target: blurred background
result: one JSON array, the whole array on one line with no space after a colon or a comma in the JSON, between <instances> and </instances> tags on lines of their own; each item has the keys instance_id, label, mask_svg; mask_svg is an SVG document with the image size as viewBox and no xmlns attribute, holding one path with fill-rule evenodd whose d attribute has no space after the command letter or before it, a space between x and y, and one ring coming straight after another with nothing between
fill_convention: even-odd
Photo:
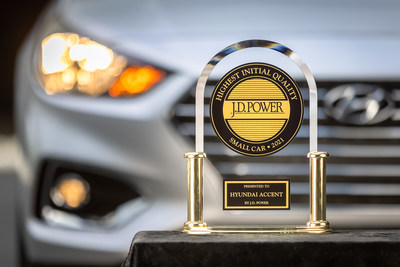
<instances>
[{"instance_id":1,"label":"blurred background","mask_svg":"<svg viewBox=\"0 0 400 267\"><path fill-rule=\"evenodd\" d=\"M2 84L2 90L0 90L0 99L1 133L4 134L10 134L13 132L12 121L13 97L13 77L15 65L15 60L16 54L26 36L41 12L48 2L48 0L31 1L23 0L21 1L13 1L8 4L7 11L1 17L1 22L3 26L1 30L1 51L3 52L2 61L0 68L0 72Z\"/></svg>"},{"instance_id":2,"label":"blurred background","mask_svg":"<svg viewBox=\"0 0 400 267\"><path fill-rule=\"evenodd\" d=\"M18 241L17 243L15 212L15 195L16 177L13 168L14 138L13 113L13 95L15 59L17 52L26 36L33 26L40 13L45 7L49 0L39 0L33 1L23 0L21 1L10 1L0 17L1 25L1 40L0 45L2 53L2 64L0 64L0 75L2 83L2 87L0 91L0 238L0 266L9 267L17 266L18 258L17 251Z\"/></svg>"}]
</instances>

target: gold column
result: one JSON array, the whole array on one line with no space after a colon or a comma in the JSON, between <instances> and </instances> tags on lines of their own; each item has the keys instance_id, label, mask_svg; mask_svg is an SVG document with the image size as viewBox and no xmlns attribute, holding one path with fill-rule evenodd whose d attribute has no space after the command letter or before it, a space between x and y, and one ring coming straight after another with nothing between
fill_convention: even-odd
<instances>
[{"instance_id":1,"label":"gold column","mask_svg":"<svg viewBox=\"0 0 400 267\"><path fill-rule=\"evenodd\" d=\"M326 158L329 158L329 154L326 152L318 152L309 152L307 156L310 160L310 220L307 224L307 227L312 228L321 228L330 229L329 223L326 219Z\"/></svg>"},{"instance_id":2,"label":"gold column","mask_svg":"<svg viewBox=\"0 0 400 267\"><path fill-rule=\"evenodd\" d=\"M203 221L203 159L206 158L206 154L201 152L189 152L185 153L184 157L188 159L188 179L187 212L187 220L184 225L184 231L189 230L195 227L207 227L207 223Z\"/></svg>"}]
</instances>

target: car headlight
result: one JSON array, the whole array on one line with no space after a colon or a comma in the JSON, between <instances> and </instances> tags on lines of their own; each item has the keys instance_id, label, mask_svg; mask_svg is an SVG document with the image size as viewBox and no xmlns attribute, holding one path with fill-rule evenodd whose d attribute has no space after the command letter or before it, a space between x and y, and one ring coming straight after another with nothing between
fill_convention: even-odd
<instances>
[{"instance_id":1,"label":"car headlight","mask_svg":"<svg viewBox=\"0 0 400 267\"><path fill-rule=\"evenodd\" d=\"M149 65L130 65L126 57L120 55L111 49L88 38L80 36L74 33L53 33L43 39L41 49L41 58L39 66L39 77L47 94L68 93L78 93L93 96L108 95L112 97L119 97L123 96L128 97L140 94L145 92L164 79L166 72Z\"/></svg>"},{"instance_id":2,"label":"car headlight","mask_svg":"<svg viewBox=\"0 0 400 267\"><path fill-rule=\"evenodd\" d=\"M135 185L123 178L123 174L113 172L106 169L101 169L60 160L45 160L41 166L41 176L39 182L35 213L37 217L51 225L83 230L84 229L103 229L106 227L112 227L126 222L147 208L148 204Z\"/></svg>"}]
</instances>

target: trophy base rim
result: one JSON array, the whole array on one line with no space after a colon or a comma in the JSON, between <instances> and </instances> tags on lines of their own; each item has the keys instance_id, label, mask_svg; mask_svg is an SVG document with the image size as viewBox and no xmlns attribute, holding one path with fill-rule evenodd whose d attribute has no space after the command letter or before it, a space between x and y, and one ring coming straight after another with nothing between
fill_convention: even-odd
<instances>
[{"instance_id":1,"label":"trophy base rim","mask_svg":"<svg viewBox=\"0 0 400 267\"><path fill-rule=\"evenodd\" d=\"M185 226L182 231L182 233L193 235L203 235L214 234L218 235L229 234L329 234L333 232L328 223L320 226L286 225L239 225L217 226L193 227L189 227Z\"/></svg>"}]
</instances>

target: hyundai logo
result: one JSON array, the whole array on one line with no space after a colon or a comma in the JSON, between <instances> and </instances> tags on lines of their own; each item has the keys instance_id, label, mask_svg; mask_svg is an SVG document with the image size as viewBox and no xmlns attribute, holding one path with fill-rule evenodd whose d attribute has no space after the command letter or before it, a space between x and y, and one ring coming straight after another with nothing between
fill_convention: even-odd
<instances>
[{"instance_id":1,"label":"hyundai logo","mask_svg":"<svg viewBox=\"0 0 400 267\"><path fill-rule=\"evenodd\" d=\"M332 89L326 94L324 102L325 110L326 113L337 121L348 124L357 125L370 125L382 122L390 118L394 113L394 102L387 91L378 86L370 84L345 84Z\"/></svg>"}]
</instances>

